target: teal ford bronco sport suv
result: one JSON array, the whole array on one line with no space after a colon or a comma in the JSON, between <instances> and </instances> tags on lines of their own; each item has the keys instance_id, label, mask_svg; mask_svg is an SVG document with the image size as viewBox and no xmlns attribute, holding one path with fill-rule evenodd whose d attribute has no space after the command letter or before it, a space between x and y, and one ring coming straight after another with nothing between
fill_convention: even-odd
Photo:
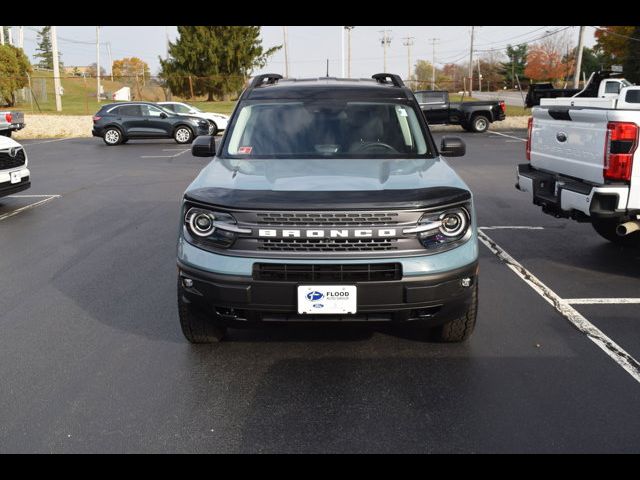
<instances>
[{"instance_id":1,"label":"teal ford bronco sport suv","mask_svg":"<svg viewBox=\"0 0 640 480\"><path fill-rule=\"evenodd\" d=\"M376 74L370 79L353 80L329 78L286 80L276 73L256 76L242 94L219 146L210 135L196 138L192 147L193 156L214 157L183 194L178 245L178 304L182 331L188 340L195 343L221 341L228 328L278 322L420 322L430 328L438 341L463 342L471 333L476 321L477 299L478 249L475 211L471 191L442 157L465 155L465 145L460 139L444 137L439 152L415 97L396 74Z\"/></svg>"}]
</instances>

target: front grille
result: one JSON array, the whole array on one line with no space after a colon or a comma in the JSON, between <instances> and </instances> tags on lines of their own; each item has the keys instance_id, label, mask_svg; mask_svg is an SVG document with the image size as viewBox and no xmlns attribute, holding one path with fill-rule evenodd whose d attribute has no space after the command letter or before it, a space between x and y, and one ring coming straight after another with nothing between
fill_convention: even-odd
<instances>
[{"instance_id":1,"label":"front grille","mask_svg":"<svg viewBox=\"0 0 640 480\"><path fill-rule=\"evenodd\" d=\"M400 263L356 264L317 265L311 264L284 264L256 263L253 267L253 279L267 281L315 282L356 282L400 280L402 276L402 268Z\"/></svg>"},{"instance_id":2,"label":"front grille","mask_svg":"<svg viewBox=\"0 0 640 480\"><path fill-rule=\"evenodd\" d=\"M291 252L352 252L375 251L388 251L397 249L397 239L393 238L377 239L379 238L363 239L299 239L295 238L277 239L258 239L258 250L268 251Z\"/></svg>"},{"instance_id":3,"label":"front grille","mask_svg":"<svg viewBox=\"0 0 640 480\"><path fill-rule=\"evenodd\" d=\"M365 226L376 225L380 226L395 225L398 223L398 212L334 212L302 212L298 213L290 212L270 212L268 213L256 213L257 221L258 225L301 226L329 226L333 227L356 226Z\"/></svg>"},{"instance_id":4,"label":"front grille","mask_svg":"<svg viewBox=\"0 0 640 480\"><path fill-rule=\"evenodd\" d=\"M24 150L20 149L16 152L15 157L11 157L8 151L0 152L0 170L4 170L19 167L24 165L26 160Z\"/></svg>"}]
</instances>

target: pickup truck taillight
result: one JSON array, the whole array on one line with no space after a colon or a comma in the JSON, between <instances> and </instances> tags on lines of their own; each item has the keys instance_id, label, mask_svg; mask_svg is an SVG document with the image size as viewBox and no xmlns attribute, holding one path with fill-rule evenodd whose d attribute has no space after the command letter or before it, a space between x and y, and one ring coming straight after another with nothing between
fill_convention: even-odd
<instances>
[{"instance_id":1,"label":"pickup truck taillight","mask_svg":"<svg viewBox=\"0 0 640 480\"><path fill-rule=\"evenodd\" d=\"M7 123L11 124L12 122L12 114L10 113L6 113L5 115L5 119Z\"/></svg>"},{"instance_id":2,"label":"pickup truck taillight","mask_svg":"<svg viewBox=\"0 0 640 480\"><path fill-rule=\"evenodd\" d=\"M526 157L527 161L531 161L531 151L532 133L533 121L533 117L529 117L528 122L528 129L526 147Z\"/></svg>"},{"instance_id":3,"label":"pickup truck taillight","mask_svg":"<svg viewBox=\"0 0 640 480\"><path fill-rule=\"evenodd\" d=\"M633 163L633 156L638 144L638 138L639 128L635 123L623 122L609 122L607 126L607 131L605 144L604 165L604 179L611 180L624 181L629 182L631 178Z\"/></svg>"},{"instance_id":4,"label":"pickup truck taillight","mask_svg":"<svg viewBox=\"0 0 640 480\"><path fill-rule=\"evenodd\" d=\"M499 105L503 113L506 113L506 105L504 101L499 101Z\"/></svg>"}]
</instances>

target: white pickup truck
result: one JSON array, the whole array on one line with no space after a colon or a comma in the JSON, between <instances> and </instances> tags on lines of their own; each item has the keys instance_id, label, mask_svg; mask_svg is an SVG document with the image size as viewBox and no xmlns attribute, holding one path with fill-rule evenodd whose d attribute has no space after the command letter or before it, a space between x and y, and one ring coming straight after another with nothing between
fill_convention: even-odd
<instances>
[{"instance_id":1,"label":"white pickup truck","mask_svg":"<svg viewBox=\"0 0 640 480\"><path fill-rule=\"evenodd\" d=\"M526 149L527 163L518 165L516 188L531 194L534 204L541 206L544 212L556 216L590 223L602 237L617 244L640 247L640 157L637 151L640 127L640 87L632 85L623 79L615 79L618 85L614 96L614 87L606 85L610 80L603 80L599 86L591 85L591 89L603 95L584 98L576 97L542 99L539 107L534 107L529 122Z\"/></svg>"}]
</instances>

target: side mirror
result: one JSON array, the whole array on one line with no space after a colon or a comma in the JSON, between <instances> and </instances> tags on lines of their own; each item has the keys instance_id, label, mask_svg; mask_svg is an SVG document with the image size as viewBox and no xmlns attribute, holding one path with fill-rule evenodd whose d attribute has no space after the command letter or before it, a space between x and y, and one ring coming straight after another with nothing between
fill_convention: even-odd
<instances>
[{"instance_id":1,"label":"side mirror","mask_svg":"<svg viewBox=\"0 0 640 480\"><path fill-rule=\"evenodd\" d=\"M216 152L216 146L215 137L208 135L197 136L193 141L191 149L192 155L196 157L211 157L215 156Z\"/></svg>"},{"instance_id":2,"label":"side mirror","mask_svg":"<svg viewBox=\"0 0 640 480\"><path fill-rule=\"evenodd\" d=\"M163 112L160 113L160 118L165 119L167 118L167 114Z\"/></svg>"},{"instance_id":3,"label":"side mirror","mask_svg":"<svg viewBox=\"0 0 640 480\"><path fill-rule=\"evenodd\" d=\"M464 156L466 153L466 146L463 140L457 137L448 137L446 136L442 138L440 152L442 156L449 157L455 157Z\"/></svg>"}]
</instances>

